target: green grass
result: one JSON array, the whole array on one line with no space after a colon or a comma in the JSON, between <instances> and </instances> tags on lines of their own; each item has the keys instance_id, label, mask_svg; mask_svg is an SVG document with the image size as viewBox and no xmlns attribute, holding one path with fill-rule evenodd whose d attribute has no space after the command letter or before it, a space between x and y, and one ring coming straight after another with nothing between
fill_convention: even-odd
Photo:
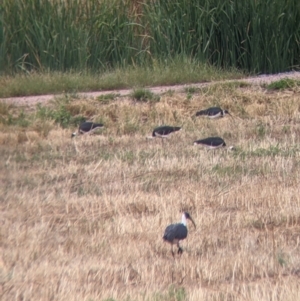
<instances>
[{"instance_id":1,"label":"green grass","mask_svg":"<svg viewBox=\"0 0 300 301\"><path fill-rule=\"evenodd\" d=\"M0 124L8 126L16 126L24 128L27 128L35 124L34 129L38 131L47 132L50 130L49 125L46 121L52 121L57 124L63 128L78 126L80 122L84 121L86 118L71 105L72 101L77 97L67 96L63 96L63 97L56 99L51 107L45 106L38 104L34 113L26 113L22 110L18 110L12 106L1 103L0 108ZM38 122L38 125L35 123Z\"/></svg>"},{"instance_id":2,"label":"green grass","mask_svg":"<svg viewBox=\"0 0 300 301\"><path fill-rule=\"evenodd\" d=\"M281 147L277 144L278 145L271 145L267 148L258 148L254 150L247 150L238 149L234 154L235 157L244 160L249 160L250 158L261 157L270 158L275 157L292 158L296 158L299 152L299 148L297 146L285 147Z\"/></svg>"},{"instance_id":3,"label":"green grass","mask_svg":"<svg viewBox=\"0 0 300 301\"><path fill-rule=\"evenodd\" d=\"M72 114L65 105L61 104L57 109L52 109L38 105L36 115L38 119L43 120L52 120L63 128L69 127L72 126L78 126L82 121L86 121L84 116L72 116Z\"/></svg>"},{"instance_id":4,"label":"green grass","mask_svg":"<svg viewBox=\"0 0 300 301\"><path fill-rule=\"evenodd\" d=\"M225 0L180 0L170 1L158 0L154 1L104 0L100 1L94 0L83 1L77 0L18 0L14 1L2 0L0 14L0 72L7 74L18 72L30 73L32 71L45 72L49 70L64 72L73 70L82 71L91 70L104 72L130 66L148 66L154 63L179 56L193 57L199 63L209 63L220 68L236 68L254 73L272 73L300 68L300 50L299 43L300 29L298 22L300 9L298 0L268 0L264 1L246 0L237 1Z\"/></svg>"},{"instance_id":5,"label":"green grass","mask_svg":"<svg viewBox=\"0 0 300 301\"><path fill-rule=\"evenodd\" d=\"M202 64L192 59L179 58L165 62L157 63L147 67L131 67L115 69L109 72L102 73L88 72L52 72L38 73L34 72L26 75L18 74L14 76L0 76L0 97L7 97L63 93L70 93L118 89L140 87L163 85L169 85L202 82L217 80L241 78L245 76L240 72L236 70L228 71L211 66Z\"/></svg>"},{"instance_id":6,"label":"green grass","mask_svg":"<svg viewBox=\"0 0 300 301\"><path fill-rule=\"evenodd\" d=\"M270 90L280 90L289 89L293 88L297 86L300 86L300 82L299 80L295 80L287 78L277 81L273 82L265 87Z\"/></svg>"},{"instance_id":7,"label":"green grass","mask_svg":"<svg viewBox=\"0 0 300 301\"><path fill-rule=\"evenodd\" d=\"M120 94L116 93L110 93L102 95L101 95L96 99L98 100L103 104L107 104L111 101L115 100L116 98L120 96Z\"/></svg>"},{"instance_id":8,"label":"green grass","mask_svg":"<svg viewBox=\"0 0 300 301\"><path fill-rule=\"evenodd\" d=\"M186 292L185 288L181 287L177 288L173 286L170 286L169 291L163 294L162 293L158 293L155 295L154 295L152 300L155 301L183 301L187 300Z\"/></svg>"},{"instance_id":9,"label":"green grass","mask_svg":"<svg viewBox=\"0 0 300 301\"><path fill-rule=\"evenodd\" d=\"M138 88L140 89L134 89L131 95L131 96L135 101L142 102L157 102L160 100L160 96L152 92L148 89Z\"/></svg>"},{"instance_id":10,"label":"green grass","mask_svg":"<svg viewBox=\"0 0 300 301\"><path fill-rule=\"evenodd\" d=\"M189 87L184 88L185 93L189 94L193 94L198 93L200 92L200 88L191 86Z\"/></svg>"}]
</instances>

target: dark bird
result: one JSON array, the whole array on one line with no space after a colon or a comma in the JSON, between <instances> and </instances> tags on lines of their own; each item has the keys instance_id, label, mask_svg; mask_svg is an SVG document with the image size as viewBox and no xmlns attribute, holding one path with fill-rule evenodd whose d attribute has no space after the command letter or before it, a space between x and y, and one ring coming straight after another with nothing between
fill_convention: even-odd
<instances>
[{"instance_id":1,"label":"dark bird","mask_svg":"<svg viewBox=\"0 0 300 301\"><path fill-rule=\"evenodd\" d=\"M92 133L98 129L104 127L104 125L100 123L88 122L82 122L79 127L77 132L75 132L72 134L72 138L77 135L89 133Z\"/></svg>"},{"instance_id":2,"label":"dark bird","mask_svg":"<svg viewBox=\"0 0 300 301\"><path fill-rule=\"evenodd\" d=\"M148 138L153 138L157 137L162 138L166 138L172 133L181 130L181 127L171 126L162 126L155 128L152 133L152 136Z\"/></svg>"},{"instance_id":3,"label":"dark bird","mask_svg":"<svg viewBox=\"0 0 300 301\"><path fill-rule=\"evenodd\" d=\"M174 258L174 256L173 245L176 244L178 248L178 254L182 254L183 250L180 246L179 244L180 240L184 240L187 236L188 232L187 227L187 219L191 220L191 221L196 229L196 225L195 223L188 212L184 212L182 215L182 219L181 223L172 224L166 227L163 238L163 240L171 244L171 251Z\"/></svg>"},{"instance_id":4,"label":"dark bird","mask_svg":"<svg viewBox=\"0 0 300 301\"><path fill-rule=\"evenodd\" d=\"M194 145L201 145L205 146L210 149L214 149L219 148L227 146L226 145L225 141L222 138L218 137L207 137L209 138L202 139L195 141L194 140Z\"/></svg>"},{"instance_id":5,"label":"dark bird","mask_svg":"<svg viewBox=\"0 0 300 301\"><path fill-rule=\"evenodd\" d=\"M231 116L232 117L228 110L223 110L219 107L212 107L210 108L196 112L196 116L206 116L211 119L214 119L223 117L227 114Z\"/></svg>"}]
</instances>

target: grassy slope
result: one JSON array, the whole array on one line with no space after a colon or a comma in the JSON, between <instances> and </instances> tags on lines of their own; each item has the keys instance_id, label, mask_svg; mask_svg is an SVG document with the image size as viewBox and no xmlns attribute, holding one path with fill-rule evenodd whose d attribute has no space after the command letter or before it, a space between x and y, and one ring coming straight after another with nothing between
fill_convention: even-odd
<instances>
[{"instance_id":1,"label":"grassy slope","mask_svg":"<svg viewBox=\"0 0 300 301\"><path fill-rule=\"evenodd\" d=\"M131 99L95 100L71 99L66 105L69 111L105 122L106 128L97 135L70 139L71 129L62 129L51 121L37 118L36 110L25 110L23 120L30 116L30 125L15 122L11 125L2 125L0 134L1 216L0 288L4 299L9 300L235 300L299 300L299 224L300 209L299 186L300 177L299 166L300 139L299 112L300 91L298 86L278 92L269 92L261 88L226 84L204 89L195 93L166 94L156 103L134 103ZM170 247L161 241L166 224L180 220L180 210L188 210L198 225L197 231L190 227L188 239L183 242L184 252L180 259L172 260ZM236 152L219 151L207 152L192 145L193 140L211 135L219 135L238 148ZM146 136L155 125L164 124L183 125L183 130L164 143L159 140L145 140ZM197 110L212 105L221 105L235 116L234 122L228 118L214 121L192 117ZM20 108L1 106L1 116L20 116ZM58 110L62 103L59 99L51 105Z\"/></svg>"}]
</instances>

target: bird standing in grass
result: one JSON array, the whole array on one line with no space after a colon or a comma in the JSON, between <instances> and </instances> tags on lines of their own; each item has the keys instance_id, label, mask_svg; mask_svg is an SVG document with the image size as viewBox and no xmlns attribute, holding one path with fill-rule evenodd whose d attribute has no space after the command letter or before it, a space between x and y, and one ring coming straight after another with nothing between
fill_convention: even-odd
<instances>
[{"instance_id":1,"label":"bird standing in grass","mask_svg":"<svg viewBox=\"0 0 300 301\"><path fill-rule=\"evenodd\" d=\"M196 229L196 225L195 223L188 212L183 212L182 217L181 223L172 224L166 227L163 238L163 240L171 244L171 251L174 258L175 255L173 249L173 245L176 244L178 248L178 254L182 254L183 250L180 246L179 243L180 241L185 239L186 238L188 233L187 226L187 219L191 220L191 221Z\"/></svg>"},{"instance_id":2,"label":"bird standing in grass","mask_svg":"<svg viewBox=\"0 0 300 301\"><path fill-rule=\"evenodd\" d=\"M91 133L92 133L98 129L104 127L104 125L100 123L88 122L85 122L81 123L78 129L78 131L73 133L71 137L73 138L74 136L82 134Z\"/></svg>"},{"instance_id":3,"label":"bird standing in grass","mask_svg":"<svg viewBox=\"0 0 300 301\"><path fill-rule=\"evenodd\" d=\"M202 139L195 141L194 140L194 145L202 145L208 148L209 149L215 149L223 147L227 146L226 145L225 141L222 138L218 137L207 137L209 138Z\"/></svg>"},{"instance_id":4,"label":"bird standing in grass","mask_svg":"<svg viewBox=\"0 0 300 301\"><path fill-rule=\"evenodd\" d=\"M224 110L219 107L212 107L210 108L196 112L196 116L205 116L211 119L221 118L225 116L227 114L231 116L232 117L228 110Z\"/></svg>"},{"instance_id":5,"label":"bird standing in grass","mask_svg":"<svg viewBox=\"0 0 300 301\"><path fill-rule=\"evenodd\" d=\"M173 126L159 126L161 127L157 127L153 130L152 135L152 136L147 137L150 139L158 137L159 138L168 138L170 134L175 132L181 130L181 127Z\"/></svg>"}]
</instances>

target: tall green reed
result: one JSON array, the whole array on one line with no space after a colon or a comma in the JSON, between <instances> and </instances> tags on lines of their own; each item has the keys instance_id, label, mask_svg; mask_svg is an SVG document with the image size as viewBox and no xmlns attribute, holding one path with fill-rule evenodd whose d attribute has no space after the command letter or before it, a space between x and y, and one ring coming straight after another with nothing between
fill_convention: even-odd
<instances>
[{"instance_id":1,"label":"tall green reed","mask_svg":"<svg viewBox=\"0 0 300 301\"><path fill-rule=\"evenodd\" d=\"M12 2L8 0L3 0L2 19L2 27L6 31L2 44L7 57L5 62L1 64L1 69L28 70L32 69L45 70L56 70L63 71L73 69L82 70L104 68L110 68L130 64L144 55L139 46L139 39L135 39L141 26L135 22L133 17L129 14L128 5L122 1L100 1L92 0L88 1L74 0L17 0Z\"/></svg>"},{"instance_id":2,"label":"tall green reed","mask_svg":"<svg viewBox=\"0 0 300 301\"><path fill-rule=\"evenodd\" d=\"M149 19L148 28L152 34L151 53L155 56L161 54L168 56L180 53L186 54L222 67L235 67L254 72L275 72L288 70L297 66L299 69L300 57L300 2L296 0L222 0L194 0L186 1L182 0L172 1L157 0L153 3L145 6L145 21Z\"/></svg>"},{"instance_id":3,"label":"tall green reed","mask_svg":"<svg viewBox=\"0 0 300 301\"><path fill-rule=\"evenodd\" d=\"M146 0L142 1L118 0L3 0L0 9L0 72L42 70L40 71L57 70L61 71L72 70L104 70L132 65L143 65L150 66L154 62L173 59L179 56L191 58L200 62L209 63L222 68L235 68L258 73L269 73L289 70L300 66L300 2L296 0L178 0L171 1L159 0Z\"/></svg>"}]
</instances>

